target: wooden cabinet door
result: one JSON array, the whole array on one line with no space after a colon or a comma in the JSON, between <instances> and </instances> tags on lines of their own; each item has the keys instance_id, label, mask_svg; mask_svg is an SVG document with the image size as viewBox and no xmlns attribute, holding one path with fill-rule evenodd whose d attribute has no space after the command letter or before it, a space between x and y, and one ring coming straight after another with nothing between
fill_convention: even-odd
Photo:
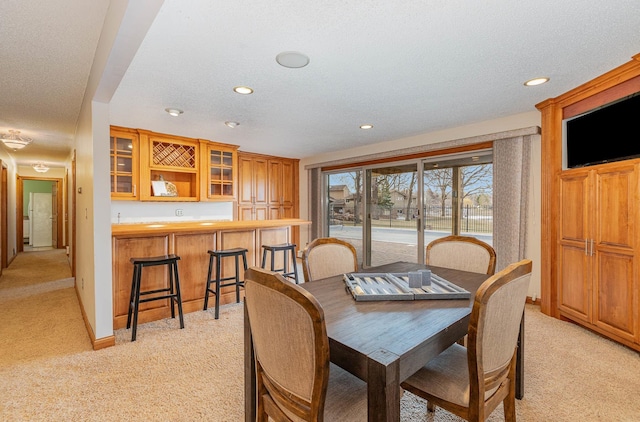
<instances>
[{"instance_id":1,"label":"wooden cabinet door","mask_svg":"<svg viewBox=\"0 0 640 422\"><path fill-rule=\"evenodd\" d=\"M237 147L233 147L225 144L220 144L204 140L200 140L201 161L201 196L203 200L215 200L232 201L236 198L237 182L238 177Z\"/></svg>"},{"instance_id":2,"label":"wooden cabinet door","mask_svg":"<svg viewBox=\"0 0 640 422\"><path fill-rule=\"evenodd\" d=\"M589 204L591 203L590 196L590 182L588 170L562 175L560 179L559 229L558 296L558 306L560 310L575 318L590 323L591 307L591 282L590 265L591 259L589 255L590 237L589 233L590 223Z\"/></svg>"},{"instance_id":3,"label":"wooden cabinet door","mask_svg":"<svg viewBox=\"0 0 640 422\"><path fill-rule=\"evenodd\" d=\"M603 166L594 172L595 201L593 205L596 209L593 234L594 243L593 250L593 321L595 325L627 340L633 341L637 334L638 302L636 252L636 227L638 200L638 176L637 165L629 164Z\"/></svg>"},{"instance_id":4,"label":"wooden cabinet door","mask_svg":"<svg viewBox=\"0 0 640 422\"><path fill-rule=\"evenodd\" d=\"M135 131L123 128L112 127L110 133L110 172L111 194L111 199L132 200L138 199L139 171L139 139L138 135Z\"/></svg>"}]
</instances>

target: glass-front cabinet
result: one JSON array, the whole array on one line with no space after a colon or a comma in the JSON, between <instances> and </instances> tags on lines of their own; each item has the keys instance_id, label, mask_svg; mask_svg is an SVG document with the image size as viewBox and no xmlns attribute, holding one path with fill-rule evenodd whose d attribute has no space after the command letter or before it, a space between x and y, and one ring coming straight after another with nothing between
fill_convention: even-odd
<instances>
[{"instance_id":1,"label":"glass-front cabinet","mask_svg":"<svg viewBox=\"0 0 640 422\"><path fill-rule=\"evenodd\" d=\"M201 191L203 196L202 200L233 200L236 198L237 162L237 146L218 144L218 143L201 140L202 162L201 166L202 172L202 184Z\"/></svg>"},{"instance_id":2,"label":"glass-front cabinet","mask_svg":"<svg viewBox=\"0 0 640 422\"><path fill-rule=\"evenodd\" d=\"M137 132L124 128L112 127L110 133L110 175L111 195L112 199L134 200L138 199L139 167L139 138Z\"/></svg>"}]
</instances>

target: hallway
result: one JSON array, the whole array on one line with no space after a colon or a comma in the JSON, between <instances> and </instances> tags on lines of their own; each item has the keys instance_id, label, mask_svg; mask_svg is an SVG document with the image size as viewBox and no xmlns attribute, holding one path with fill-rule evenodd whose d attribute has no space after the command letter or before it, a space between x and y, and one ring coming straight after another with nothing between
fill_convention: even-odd
<instances>
[{"instance_id":1,"label":"hallway","mask_svg":"<svg viewBox=\"0 0 640 422\"><path fill-rule=\"evenodd\" d=\"M0 277L0 319L4 322L0 327L0 368L19 363L86 350L93 350L83 321L67 256L64 249L51 249L37 252L23 252L18 255Z\"/></svg>"}]
</instances>

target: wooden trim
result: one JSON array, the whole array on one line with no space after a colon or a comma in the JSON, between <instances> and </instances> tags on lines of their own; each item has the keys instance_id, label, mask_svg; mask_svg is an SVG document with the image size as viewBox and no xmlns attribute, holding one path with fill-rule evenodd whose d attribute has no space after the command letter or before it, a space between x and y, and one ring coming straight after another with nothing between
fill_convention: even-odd
<instances>
[{"instance_id":1,"label":"wooden trim","mask_svg":"<svg viewBox=\"0 0 640 422\"><path fill-rule=\"evenodd\" d=\"M353 163L322 167L321 171L330 171L351 168L355 166L367 166L379 164L385 164L391 162L408 160L422 158L473 151L489 149L493 147L493 140L481 143L456 147L422 152L385 158L374 159Z\"/></svg>"}]
</instances>

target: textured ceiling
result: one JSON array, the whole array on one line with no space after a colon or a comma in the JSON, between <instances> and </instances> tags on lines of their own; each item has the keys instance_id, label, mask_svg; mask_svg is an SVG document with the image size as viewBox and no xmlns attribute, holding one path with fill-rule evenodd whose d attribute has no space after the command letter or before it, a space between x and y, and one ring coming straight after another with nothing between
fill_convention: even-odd
<instances>
[{"instance_id":1,"label":"textured ceiling","mask_svg":"<svg viewBox=\"0 0 640 422\"><path fill-rule=\"evenodd\" d=\"M560 94L630 60L640 49L640 2L636 0L613 0L598 2L583 0L492 1L438 0L409 1L327 0L320 2L237 0L165 0L111 101L110 123L240 145L243 150L298 157L369 144L531 111L536 103ZM0 63L0 131L17 128L37 140L28 148L45 154L62 149L71 141L107 1L61 0L42 2L33 0L5 1L0 3L0 15L11 17L0 27L2 59ZM277 53L298 50L311 58L308 66L300 69L283 68L274 61ZM551 82L534 88L523 87L524 80L539 76L550 76ZM233 93L233 86L250 85L256 93L246 96ZM163 110L168 107L182 108L184 114L174 119ZM233 130L223 125L228 119L241 123ZM366 132L358 127L365 122L375 126Z\"/></svg>"}]
</instances>

